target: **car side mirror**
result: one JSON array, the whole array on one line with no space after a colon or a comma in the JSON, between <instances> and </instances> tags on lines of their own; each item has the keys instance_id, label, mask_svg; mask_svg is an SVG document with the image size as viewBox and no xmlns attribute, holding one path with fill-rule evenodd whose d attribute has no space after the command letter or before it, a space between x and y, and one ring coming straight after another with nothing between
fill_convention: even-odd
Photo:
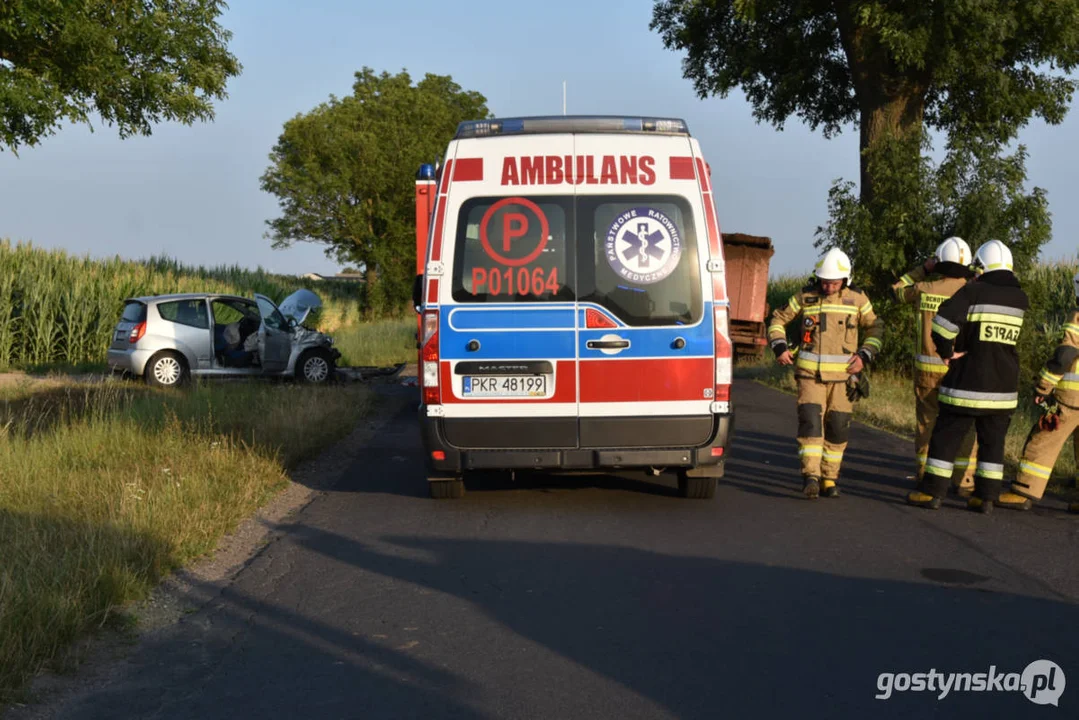
<instances>
[{"instance_id":1,"label":"car side mirror","mask_svg":"<svg viewBox=\"0 0 1079 720\"><path fill-rule=\"evenodd\" d=\"M422 295L423 285L423 274L418 274L415 276L412 293L412 298L414 309L417 314L421 313L423 299Z\"/></svg>"}]
</instances>

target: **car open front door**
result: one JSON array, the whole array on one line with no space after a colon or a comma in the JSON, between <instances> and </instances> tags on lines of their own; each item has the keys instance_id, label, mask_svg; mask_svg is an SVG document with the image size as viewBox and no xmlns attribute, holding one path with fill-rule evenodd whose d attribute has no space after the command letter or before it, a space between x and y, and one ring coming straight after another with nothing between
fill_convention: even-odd
<instances>
[{"instance_id":1,"label":"car open front door","mask_svg":"<svg viewBox=\"0 0 1079 720\"><path fill-rule=\"evenodd\" d=\"M263 373L275 373L284 371L287 367L291 349L292 332L286 319L271 300L265 296L256 294L255 297L262 320L258 333L258 342L259 358Z\"/></svg>"},{"instance_id":2,"label":"car open front door","mask_svg":"<svg viewBox=\"0 0 1079 720\"><path fill-rule=\"evenodd\" d=\"M712 403L714 392L714 342L711 298L703 292L707 258L698 249L698 236L705 237L704 218L692 194L698 192L695 181L684 192L671 175L680 173L679 160L692 164L690 143L686 137L649 137L635 153L636 137L576 136L576 155L594 159L595 181L578 185L576 201L578 289L578 338L581 448L683 448L708 443L713 431Z\"/></svg>"},{"instance_id":3,"label":"car open front door","mask_svg":"<svg viewBox=\"0 0 1079 720\"><path fill-rule=\"evenodd\" d=\"M441 423L448 443L467 452L470 467L482 467L486 459L483 450L538 449L522 454L521 463L541 467L562 464L565 452L577 448L577 384L574 286L573 189L562 182L543 183L543 176L553 171L553 162L572 155L572 135L551 135L541 139L491 138L462 147L443 171L449 174L447 211L444 220L437 209L436 230L446 224L442 238L436 237L431 250L432 268L447 260L443 275L432 283L438 300ZM490 462L506 462L503 454Z\"/></svg>"}]
</instances>

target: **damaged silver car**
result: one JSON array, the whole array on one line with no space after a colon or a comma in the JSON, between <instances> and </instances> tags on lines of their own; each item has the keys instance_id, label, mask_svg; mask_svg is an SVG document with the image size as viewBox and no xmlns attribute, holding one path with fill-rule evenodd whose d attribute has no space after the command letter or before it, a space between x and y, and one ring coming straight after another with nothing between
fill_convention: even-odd
<instances>
[{"instance_id":1,"label":"damaged silver car","mask_svg":"<svg viewBox=\"0 0 1079 720\"><path fill-rule=\"evenodd\" d=\"M108 351L108 364L113 371L144 378L151 385L173 387L193 377L271 376L294 377L303 382L319 384L333 380L341 353L333 345L333 338L305 326L305 322L323 303L311 290L301 289L288 297L278 306L266 296L255 294L253 300L237 296L202 293L127 298Z\"/></svg>"}]
</instances>

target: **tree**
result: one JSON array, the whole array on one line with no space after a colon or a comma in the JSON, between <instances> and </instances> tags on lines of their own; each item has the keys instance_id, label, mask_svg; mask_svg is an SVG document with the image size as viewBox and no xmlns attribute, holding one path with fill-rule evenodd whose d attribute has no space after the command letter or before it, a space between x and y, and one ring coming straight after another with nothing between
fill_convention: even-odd
<instances>
[{"instance_id":1,"label":"tree","mask_svg":"<svg viewBox=\"0 0 1079 720\"><path fill-rule=\"evenodd\" d=\"M1006 144L1035 115L1052 124L1063 120L1076 83L1060 73L1070 73L1079 63L1079 0L786 0L660 0L655 4L651 29L660 31L666 47L687 51L682 70L702 98L715 93L723 97L740 86L754 108L754 115L779 127L793 114L830 137L846 125L858 124L861 152L860 200L870 204L878 188L869 152L888 141L907 141L899 148L917 152L924 126L954 136L973 136Z\"/></svg>"},{"instance_id":2,"label":"tree","mask_svg":"<svg viewBox=\"0 0 1079 720\"><path fill-rule=\"evenodd\" d=\"M216 22L226 4L219 0L6 0L0 3L0 149L36 145L64 120L91 125L92 112L111 125L115 124L121 137L151 134L151 125L162 120L177 120L186 124L214 118L212 100L225 98L226 80L241 73L241 64L226 50L231 34Z\"/></svg>"},{"instance_id":3,"label":"tree","mask_svg":"<svg viewBox=\"0 0 1079 720\"><path fill-rule=\"evenodd\" d=\"M260 179L262 189L278 197L282 216L267 221L274 247L286 247L295 242L324 243L327 255L342 263L361 264L367 271L366 291L369 312L393 311L406 303L411 294L415 247L415 172L422 163L430 163L443 154L460 121L490 117L483 95L464 90L449 77L428 74L414 86L408 72L378 74L366 67L355 75L352 95L339 99L332 96L329 101L288 121L270 155L271 164Z\"/></svg>"}]
</instances>

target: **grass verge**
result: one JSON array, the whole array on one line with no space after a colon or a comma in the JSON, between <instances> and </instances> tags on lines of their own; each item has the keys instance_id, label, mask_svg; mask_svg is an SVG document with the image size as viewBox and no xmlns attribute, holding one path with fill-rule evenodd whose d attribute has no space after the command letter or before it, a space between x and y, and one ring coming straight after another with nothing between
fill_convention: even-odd
<instances>
[{"instance_id":1,"label":"grass verge","mask_svg":"<svg viewBox=\"0 0 1079 720\"><path fill-rule=\"evenodd\" d=\"M912 380L898 374L885 371L877 371L870 375L870 396L854 405L854 418L864 424L891 432L913 440L916 430ZM790 394L797 393L792 369L782 367L769 360L756 365L740 365L735 370L735 377L750 379ZM1076 486L1076 464L1070 444L1066 444L1057 461L1053 480L1048 488L1051 493L1069 502L1079 501L1079 490ZM1031 407L1024 407L1020 408L1013 417L1006 443L1006 463L1008 472L1014 474L1025 439L1037 417ZM914 450L911 446L912 470Z\"/></svg>"},{"instance_id":2,"label":"grass verge","mask_svg":"<svg viewBox=\"0 0 1079 720\"><path fill-rule=\"evenodd\" d=\"M337 331L334 335L336 347L342 352L341 366L368 366L384 367L403 362L415 361L417 356L416 341L416 320L414 316L398 319L389 319L357 324Z\"/></svg>"},{"instance_id":3,"label":"grass verge","mask_svg":"<svg viewBox=\"0 0 1079 720\"><path fill-rule=\"evenodd\" d=\"M64 669L72 642L96 627L123 618L124 605L143 598L169 572L212 550L221 538L288 484L287 470L348 433L371 404L364 386L311 387L288 384L222 383L201 385L186 391L161 392L132 383L108 382L91 385L43 383L4 388L0 396L0 596L0 704L18 699L29 677L45 667Z\"/></svg>"}]
</instances>

